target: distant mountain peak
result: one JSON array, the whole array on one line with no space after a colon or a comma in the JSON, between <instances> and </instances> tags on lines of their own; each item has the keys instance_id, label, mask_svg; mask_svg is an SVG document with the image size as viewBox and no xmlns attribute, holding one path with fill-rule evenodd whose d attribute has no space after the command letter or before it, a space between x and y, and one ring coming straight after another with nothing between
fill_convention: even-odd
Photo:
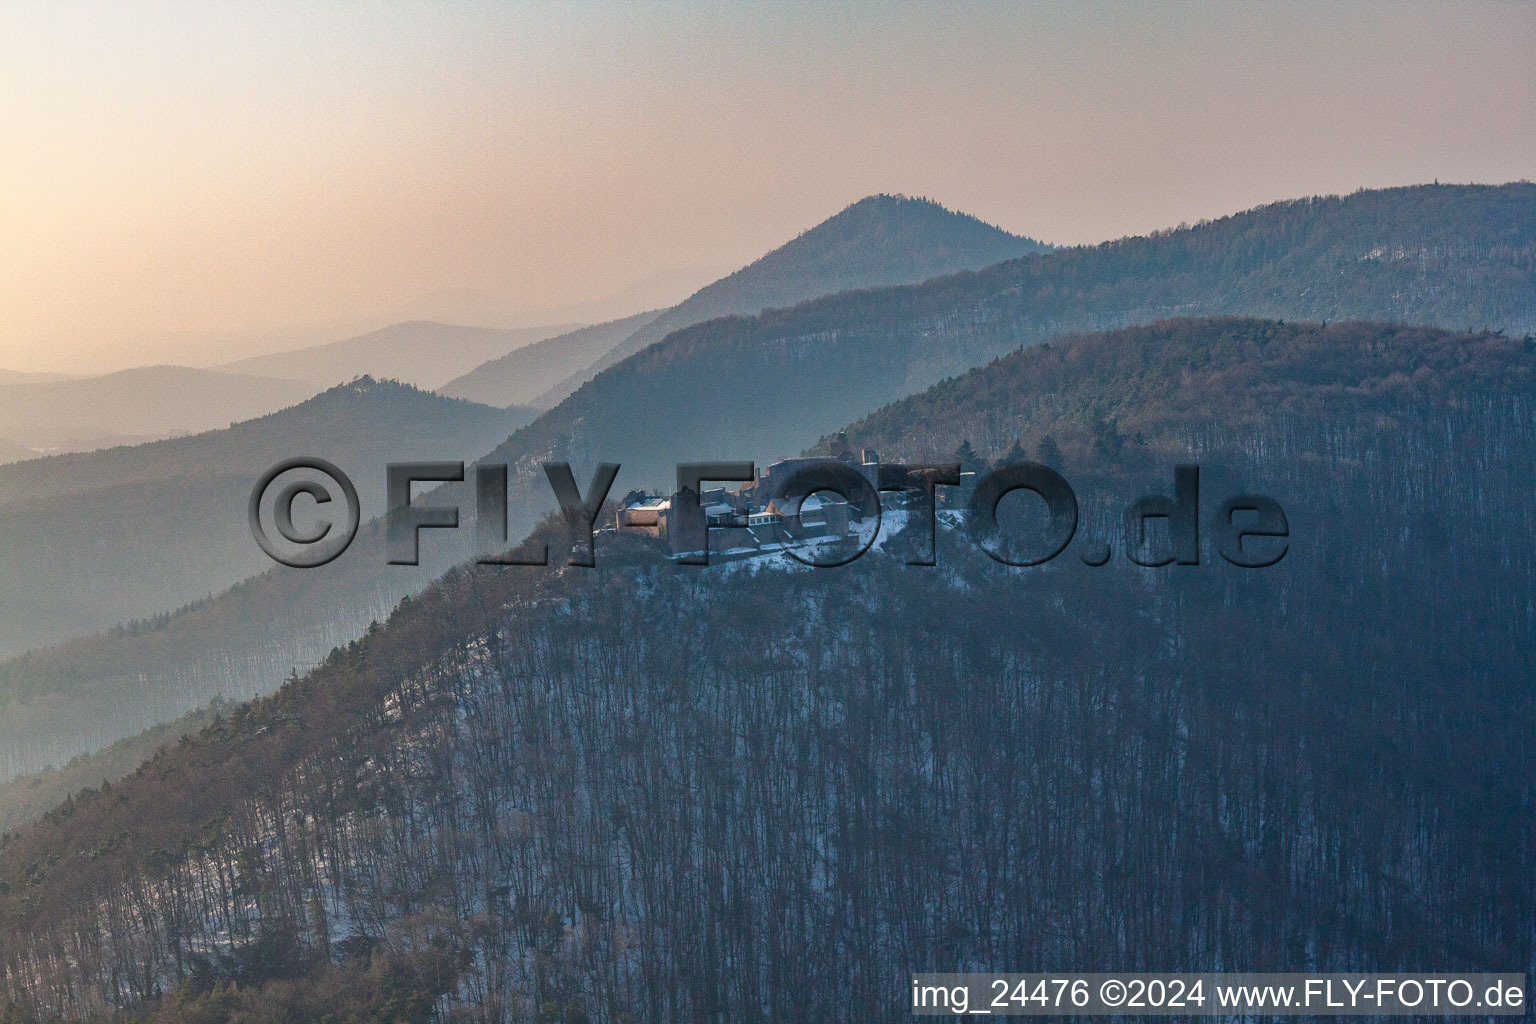
<instances>
[{"instance_id":1,"label":"distant mountain peak","mask_svg":"<svg viewBox=\"0 0 1536 1024\"><path fill-rule=\"evenodd\" d=\"M963 271L979 269L1052 249L1049 245L1011 233L968 214L956 212L929 198L878 192L857 201L746 266L710 284L642 326L590 366L564 380L532 401L536 407L552 407L597 373L659 341L671 333L717 317L755 315L769 308L782 308L840 292L918 283Z\"/></svg>"},{"instance_id":2,"label":"distant mountain peak","mask_svg":"<svg viewBox=\"0 0 1536 1024\"><path fill-rule=\"evenodd\" d=\"M899 193L890 193L882 192L869 195L850 204L837 214L830 218L827 223L840 217L885 211L890 212L927 207L934 208L945 213L954 212L937 201L926 197L914 197Z\"/></svg>"},{"instance_id":3,"label":"distant mountain peak","mask_svg":"<svg viewBox=\"0 0 1536 1024\"><path fill-rule=\"evenodd\" d=\"M854 203L743 268L705 288L637 334L649 343L670 329L722 315L757 313L766 308L790 306L814 297L844 291L918 282L964 270L973 270L1052 249L1048 245L1006 231L970 215L953 211L933 200L879 192ZM615 350L627 355L639 348L632 343Z\"/></svg>"},{"instance_id":4,"label":"distant mountain peak","mask_svg":"<svg viewBox=\"0 0 1536 1024\"><path fill-rule=\"evenodd\" d=\"M768 254L764 259L821 239L839 239L851 243L877 242L890 247L914 247L917 252L937 247L943 250L952 246L977 247L983 250L996 245L1012 253L1016 250L1050 250L1049 245L1007 231L972 215L954 210L931 198L881 192L867 196L851 204L821 223L803 232L794 240Z\"/></svg>"},{"instance_id":5,"label":"distant mountain peak","mask_svg":"<svg viewBox=\"0 0 1536 1024\"><path fill-rule=\"evenodd\" d=\"M339 400L350 400L362 396L397 395L419 395L439 398L435 393L392 377L379 377L365 373L356 376L347 382L335 385L315 395L309 402L318 403Z\"/></svg>"},{"instance_id":6,"label":"distant mountain peak","mask_svg":"<svg viewBox=\"0 0 1536 1024\"><path fill-rule=\"evenodd\" d=\"M930 213L984 223L974 216L955 210L936 200L926 196L909 196L905 194L880 192L868 195L848 205L840 212L817 226L824 226L844 217L877 214L892 214L915 213L921 215Z\"/></svg>"}]
</instances>

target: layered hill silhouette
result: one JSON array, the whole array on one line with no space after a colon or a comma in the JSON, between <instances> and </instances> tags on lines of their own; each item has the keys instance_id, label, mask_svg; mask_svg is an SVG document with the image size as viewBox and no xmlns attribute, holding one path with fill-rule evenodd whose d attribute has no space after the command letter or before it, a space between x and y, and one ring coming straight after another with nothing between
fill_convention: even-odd
<instances>
[{"instance_id":1,"label":"layered hill silhouette","mask_svg":"<svg viewBox=\"0 0 1536 1024\"><path fill-rule=\"evenodd\" d=\"M657 315L587 366L580 368L527 404L549 409L598 372L643 349L675 331L703 321L729 315L753 315L769 308L790 306L817 297L853 289L917 283L930 278L989 265L1029 253L1048 251L1049 246L1005 231L926 199L882 194L863 199L749 265L701 289L685 301Z\"/></svg>"},{"instance_id":2,"label":"layered hill silhouette","mask_svg":"<svg viewBox=\"0 0 1536 1024\"><path fill-rule=\"evenodd\" d=\"M311 397L317 389L297 379L222 372L175 366L152 366L87 378L0 383L0 436L31 449L83 450L223 428L233 422L265 414Z\"/></svg>"},{"instance_id":3,"label":"layered hill silhouette","mask_svg":"<svg viewBox=\"0 0 1536 1024\"><path fill-rule=\"evenodd\" d=\"M489 361L435 389L441 394L495 406L530 405L554 385L570 376L584 371L657 315L658 311L653 310L609 322L585 327L521 347Z\"/></svg>"},{"instance_id":4,"label":"layered hill silhouette","mask_svg":"<svg viewBox=\"0 0 1536 1024\"><path fill-rule=\"evenodd\" d=\"M6 463L38 457L40 453L24 446L17 444L6 439L0 438L0 463Z\"/></svg>"},{"instance_id":5,"label":"layered hill silhouette","mask_svg":"<svg viewBox=\"0 0 1536 1024\"><path fill-rule=\"evenodd\" d=\"M388 461L473 455L526 419L527 413L442 398L401 384L361 378L292 407L221 430L131 447L33 460L0 467L0 649L10 654L161 614L223 590L264 567L265 556L253 547L244 516L248 495L258 475L284 458L322 453L354 478L366 509L373 515L384 510L384 465Z\"/></svg>"},{"instance_id":6,"label":"layered hill silhouette","mask_svg":"<svg viewBox=\"0 0 1536 1024\"><path fill-rule=\"evenodd\" d=\"M221 699L179 718L118 741L103 750L76 757L64 765L13 778L0 784L0 833L9 832L39 819L81 790L112 783L133 772L162 749L204 729L220 714L232 711L235 703Z\"/></svg>"},{"instance_id":7,"label":"layered hill silhouette","mask_svg":"<svg viewBox=\"0 0 1536 1024\"><path fill-rule=\"evenodd\" d=\"M23 383L44 383L71 379L77 375L49 372L33 372L6 370L0 369L0 385Z\"/></svg>"},{"instance_id":8,"label":"layered hill silhouette","mask_svg":"<svg viewBox=\"0 0 1536 1024\"><path fill-rule=\"evenodd\" d=\"M1535 511L1525 499L1536 464L1536 342L1500 334L1378 324L1199 318L1052 341L938 385L839 429L840 442L882 444L889 459L918 459L971 445L980 466L1060 436L1052 456L1084 494L1086 533L1140 493L1169 493L1173 464L1199 463L1203 516L1227 493L1271 494L1288 512L1290 553L1269 570L1240 569L1217 558L1204 521L1200 565L1144 569L1115 554L1101 569L1072 557L1029 571L997 565L957 530L942 529L937 569L874 552L843 569L790 571L675 566L639 537L605 544L592 571L456 569L271 697L246 705L112 786L84 793L0 844L5 996L24 1012L78 1016L129 1004L167 1022L236 1009L278 1017L343 1005L362 1016L408 1005L554 1019L830 1019L852 1003L885 1020L911 1011L897 978L915 961L948 971L979 963L1178 963L1185 969L1361 971L1406 961L1531 964L1536 781L1527 768L1536 641L1529 616L1508 613L1536 599Z\"/></svg>"},{"instance_id":9,"label":"layered hill silhouette","mask_svg":"<svg viewBox=\"0 0 1536 1024\"><path fill-rule=\"evenodd\" d=\"M687 328L612 367L509 440L493 456L511 462L563 457L585 465L622 461L628 486L667 484L676 461L782 457L810 443L813 424L834 425L1053 334L1156 320L1178 315L1243 313L1319 320L1361 318L1497 329L1519 334L1536 331L1536 184L1496 187L1398 189L1276 204L1196 227L1028 257L918 285L839 294L746 318L728 317Z\"/></svg>"},{"instance_id":10,"label":"layered hill silhouette","mask_svg":"<svg viewBox=\"0 0 1536 1024\"><path fill-rule=\"evenodd\" d=\"M217 367L221 371L302 380L327 388L363 375L398 380L430 391L486 361L574 329L576 324L508 329L456 325L425 321L411 321L391 325L356 337L290 351L246 358ZM492 404L502 405L527 404L514 400Z\"/></svg>"},{"instance_id":11,"label":"layered hill silhouette","mask_svg":"<svg viewBox=\"0 0 1536 1024\"><path fill-rule=\"evenodd\" d=\"M1194 312L1229 313L1245 309L1280 318L1417 320L1452 327L1487 326L1521 337L1536 325L1536 186L1422 187L1280 203L1203 225L1092 247L1035 255L913 286L850 292L747 318L724 318L685 329L608 369L484 457L510 466L511 533L517 537L555 506L540 463L569 460L583 489L598 461L622 463L615 494L633 487L672 489L676 462L718 458L767 460L795 453L884 404L1055 334ZM205 704L215 696L266 692L297 666L314 665L340 637L357 636L381 611L470 554L469 531L428 531L419 567L387 566L381 529L365 528L348 554L322 571L270 570L209 602L127 637L97 636L0 664L0 698L8 717L0 727L0 766L17 773L64 760ZM446 496L472 510L474 495L467 485Z\"/></svg>"}]
</instances>

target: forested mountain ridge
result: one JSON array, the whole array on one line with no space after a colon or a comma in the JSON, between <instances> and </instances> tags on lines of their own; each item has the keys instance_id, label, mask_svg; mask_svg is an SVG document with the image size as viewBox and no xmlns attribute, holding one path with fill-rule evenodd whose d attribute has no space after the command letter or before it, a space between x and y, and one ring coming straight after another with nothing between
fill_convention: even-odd
<instances>
[{"instance_id":1,"label":"forested mountain ridge","mask_svg":"<svg viewBox=\"0 0 1536 1024\"><path fill-rule=\"evenodd\" d=\"M500 407L531 404L565 377L585 370L639 328L654 319L661 311L653 310L609 322L585 327L521 347L480 365L436 389L441 394Z\"/></svg>"},{"instance_id":2,"label":"forested mountain ridge","mask_svg":"<svg viewBox=\"0 0 1536 1024\"><path fill-rule=\"evenodd\" d=\"M754 318L749 338L765 338L877 329L927 329L936 348L952 336L1010 329L1028 337L1074 329L1094 329L1093 319L1115 320L1114 326L1181 315L1264 315L1306 320L1351 319L1392 320L1458 329L1501 329L1524 334L1536 328L1536 183L1499 186L1422 186L1286 201L1188 227L1020 259L918 285L822 298Z\"/></svg>"},{"instance_id":3,"label":"forested mountain ridge","mask_svg":"<svg viewBox=\"0 0 1536 1024\"><path fill-rule=\"evenodd\" d=\"M1028 238L1017 236L926 199L883 194L866 197L743 268L701 289L682 303L659 314L594 361L529 403L546 409L556 405L588 378L684 327L723 316L756 314L768 308L791 306L810 299L849 290L914 283L963 270L980 268L1028 253L1047 251L1050 247Z\"/></svg>"},{"instance_id":4,"label":"forested mountain ridge","mask_svg":"<svg viewBox=\"0 0 1536 1024\"><path fill-rule=\"evenodd\" d=\"M0 466L0 503L73 494L122 485L168 479L203 472L219 464L247 470L264 468L280 458L323 445L332 437L345 439L362 431L405 430L418 419L433 433L510 429L533 415L531 410L488 409L481 403L445 400L407 384L365 376L333 387L286 408L232 424L222 429L129 446L35 458L22 463Z\"/></svg>"},{"instance_id":5,"label":"forested mountain ridge","mask_svg":"<svg viewBox=\"0 0 1536 1024\"><path fill-rule=\"evenodd\" d=\"M610 368L484 457L511 465L511 531L519 536L555 505L540 464L550 459L571 461L583 490L597 462L622 463L617 489L672 486L676 462L718 458L766 461L802 450L830 432L901 397L1061 331L1148 320L1190 308L1229 312L1248 301L1277 317L1295 318L1302 309L1332 321L1375 314L1397 320L1426 317L1454 327L1482 323L1516 332L1536 316L1536 185L1422 187L1280 203L1208 224L1085 249L1034 256L913 286L850 292L747 318L717 319L679 332ZM0 747L18 771L58 762L155 723L138 717L148 707L174 717L218 697L267 692L295 666L307 666L448 566L469 556L469 531L432 531L423 539L421 568L386 566L381 531L365 526L347 555L320 571L271 570L213 600L126 637L96 636L0 666L0 692L27 693L46 711L52 748L38 749L40 729L0 729ZM1412 260L1372 256L1375 248L1398 245L1422 254ZM473 509L474 495L466 484L454 496L462 508ZM120 718L112 701L128 701L134 717Z\"/></svg>"},{"instance_id":6,"label":"forested mountain ridge","mask_svg":"<svg viewBox=\"0 0 1536 1024\"><path fill-rule=\"evenodd\" d=\"M0 784L0 833L9 832L36 821L80 791L115 782L133 772L162 748L177 743L182 737L202 731L222 712L232 711L235 702L218 699L208 706L119 741L98 752L80 755L60 767L49 767L39 772L10 779Z\"/></svg>"},{"instance_id":7,"label":"forested mountain ridge","mask_svg":"<svg viewBox=\"0 0 1536 1024\"><path fill-rule=\"evenodd\" d=\"M1181 315L1235 314L1321 320L1339 317L1424 323L1456 329L1499 328L1527 333L1536 325L1536 184L1524 182L1498 186L1414 186L1278 202L1212 221L1091 246L1059 249L918 285L812 300L758 319L757 337L878 329L884 325L927 329L941 350L948 334L978 334L990 331L1031 339L1068 330L1101 329ZM611 364L643 347L626 342L605 361ZM968 358L962 353L939 352L939 359Z\"/></svg>"},{"instance_id":8,"label":"forested mountain ridge","mask_svg":"<svg viewBox=\"0 0 1536 1024\"><path fill-rule=\"evenodd\" d=\"M773 457L796 448L810 423L833 425L1053 334L1159 320L1178 315L1263 315L1293 319L1375 319L1526 334L1536 330L1536 184L1504 186L1429 186L1278 203L1202 225L1080 249L1061 250L914 285L843 293L746 318L720 318L677 332L592 381L504 445L496 455L513 459L559 451L577 459L625 461L645 478L663 471L671 461L711 457ZM646 430L635 435L634 414L641 408Z\"/></svg>"},{"instance_id":9,"label":"forested mountain ridge","mask_svg":"<svg viewBox=\"0 0 1536 1024\"><path fill-rule=\"evenodd\" d=\"M268 564L252 543L245 519L246 502L256 477L282 459L324 451L354 479L371 513L384 510L384 464L408 457L473 456L527 418L521 410L501 410L433 395L404 385L361 378L277 413L204 434L100 452L52 457L0 467L0 651L11 654L167 612L225 589ZM14 698L0 687L0 702Z\"/></svg>"},{"instance_id":10,"label":"forested mountain ridge","mask_svg":"<svg viewBox=\"0 0 1536 1024\"><path fill-rule=\"evenodd\" d=\"M7 995L23 1008L77 1015L162 996L153 1020L227 1020L241 997L297 1006L336 985L367 1003L366 980L381 971L433 1006L491 1020L829 1019L851 1004L882 1020L909 1013L900 979L913 970L994 970L1000 963L1065 962L1092 969L1425 970L1439 964L1532 966L1536 783L1527 768L1536 641L1528 615L1536 569L1527 481L1536 470L1536 346L1518 338L1386 325L1187 320L1059 342L1009 358L847 427L847 440L885 443L888 460L952 451L988 422L981 459L1062 428L1062 410L1101 392L1104 432L1060 445L1067 477L1119 486L1115 500L1168 491L1174 462L1202 464L1202 508L1239 489L1274 495L1291 521L1290 554L1270 570L1238 570L1205 551L1201 566L1090 568L1069 556L1036 570L1007 570L947 531L934 570L873 552L844 569L789 572L673 566L638 539L602 546L596 570L457 569L304 677L162 755L120 784L82 797L0 843L0 953ZM924 431L892 428L897 411ZM1090 501L1085 529L1105 525Z\"/></svg>"},{"instance_id":11,"label":"forested mountain ridge","mask_svg":"<svg viewBox=\"0 0 1536 1024\"><path fill-rule=\"evenodd\" d=\"M1064 336L1011 354L891 404L847 427L840 438L823 438L816 449L824 454L834 443L872 446L913 460L952 456L954 439L968 439L978 451L1001 455L1017 444L1033 455L1047 435L1055 448L1090 466L1111 439L1117 455L1131 455L1124 442L1139 435L1137 458L1159 458L1158 443L1180 444L1177 428L1200 416L1219 417L1228 429L1255 430L1285 418L1337 416L1349 409L1375 417L1405 403L1423 402L1435 407L1467 394L1514 399L1536 393L1536 337L1511 338L1503 333L1458 334L1409 325L1347 322L1324 325L1229 318L1179 319L1112 332Z\"/></svg>"}]
</instances>

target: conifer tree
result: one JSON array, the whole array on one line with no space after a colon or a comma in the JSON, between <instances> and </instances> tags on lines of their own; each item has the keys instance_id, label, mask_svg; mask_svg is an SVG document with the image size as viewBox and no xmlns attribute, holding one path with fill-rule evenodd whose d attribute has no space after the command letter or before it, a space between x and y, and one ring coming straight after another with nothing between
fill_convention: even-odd
<instances>
[{"instance_id":1,"label":"conifer tree","mask_svg":"<svg viewBox=\"0 0 1536 1024\"><path fill-rule=\"evenodd\" d=\"M980 457L971 444L968 439L962 441L955 451L954 457L961 465L963 471L976 471L981 461Z\"/></svg>"}]
</instances>

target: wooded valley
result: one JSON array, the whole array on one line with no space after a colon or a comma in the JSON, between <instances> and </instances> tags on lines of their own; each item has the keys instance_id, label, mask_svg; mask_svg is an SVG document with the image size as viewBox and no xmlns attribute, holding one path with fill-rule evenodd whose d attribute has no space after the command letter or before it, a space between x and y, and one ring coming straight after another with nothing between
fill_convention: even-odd
<instances>
[{"instance_id":1,"label":"wooded valley","mask_svg":"<svg viewBox=\"0 0 1536 1024\"><path fill-rule=\"evenodd\" d=\"M1403 970L1532 963L1531 658L1533 422L1529 397L1536 342L1387 326L1196 320L1054 342L940 386L842 432L848 444L884 443L891 459L968 446L985 462L1051 440L1084 500L1084 536L1116 537L1114 499L1168 488L1171 459L1202 464L1202 486L1274 493L1291 519L1291 552L1270 570L1241 570L1206 555L1201 566L1091 568L1070 559L1036 570L1007 569L948 534L934 570L873 552L844 569L791 571L676 566L639 538L604 545L595 570L455 570L305 676L164 753L125 781L81 796L0 844L0 952L13 1016L148 1006L155 1021L274 1019L327 999L371 1013L470 1020L826 1020L853 1003L896 1018L911 965L958 971L1005 963L1071 963L1085 969ZM1062 430L1063 407L1101 393L1107 432ZM1250 372L1264 385L1252 400L1228 386Z\"/></svg>"}]
</instances>

